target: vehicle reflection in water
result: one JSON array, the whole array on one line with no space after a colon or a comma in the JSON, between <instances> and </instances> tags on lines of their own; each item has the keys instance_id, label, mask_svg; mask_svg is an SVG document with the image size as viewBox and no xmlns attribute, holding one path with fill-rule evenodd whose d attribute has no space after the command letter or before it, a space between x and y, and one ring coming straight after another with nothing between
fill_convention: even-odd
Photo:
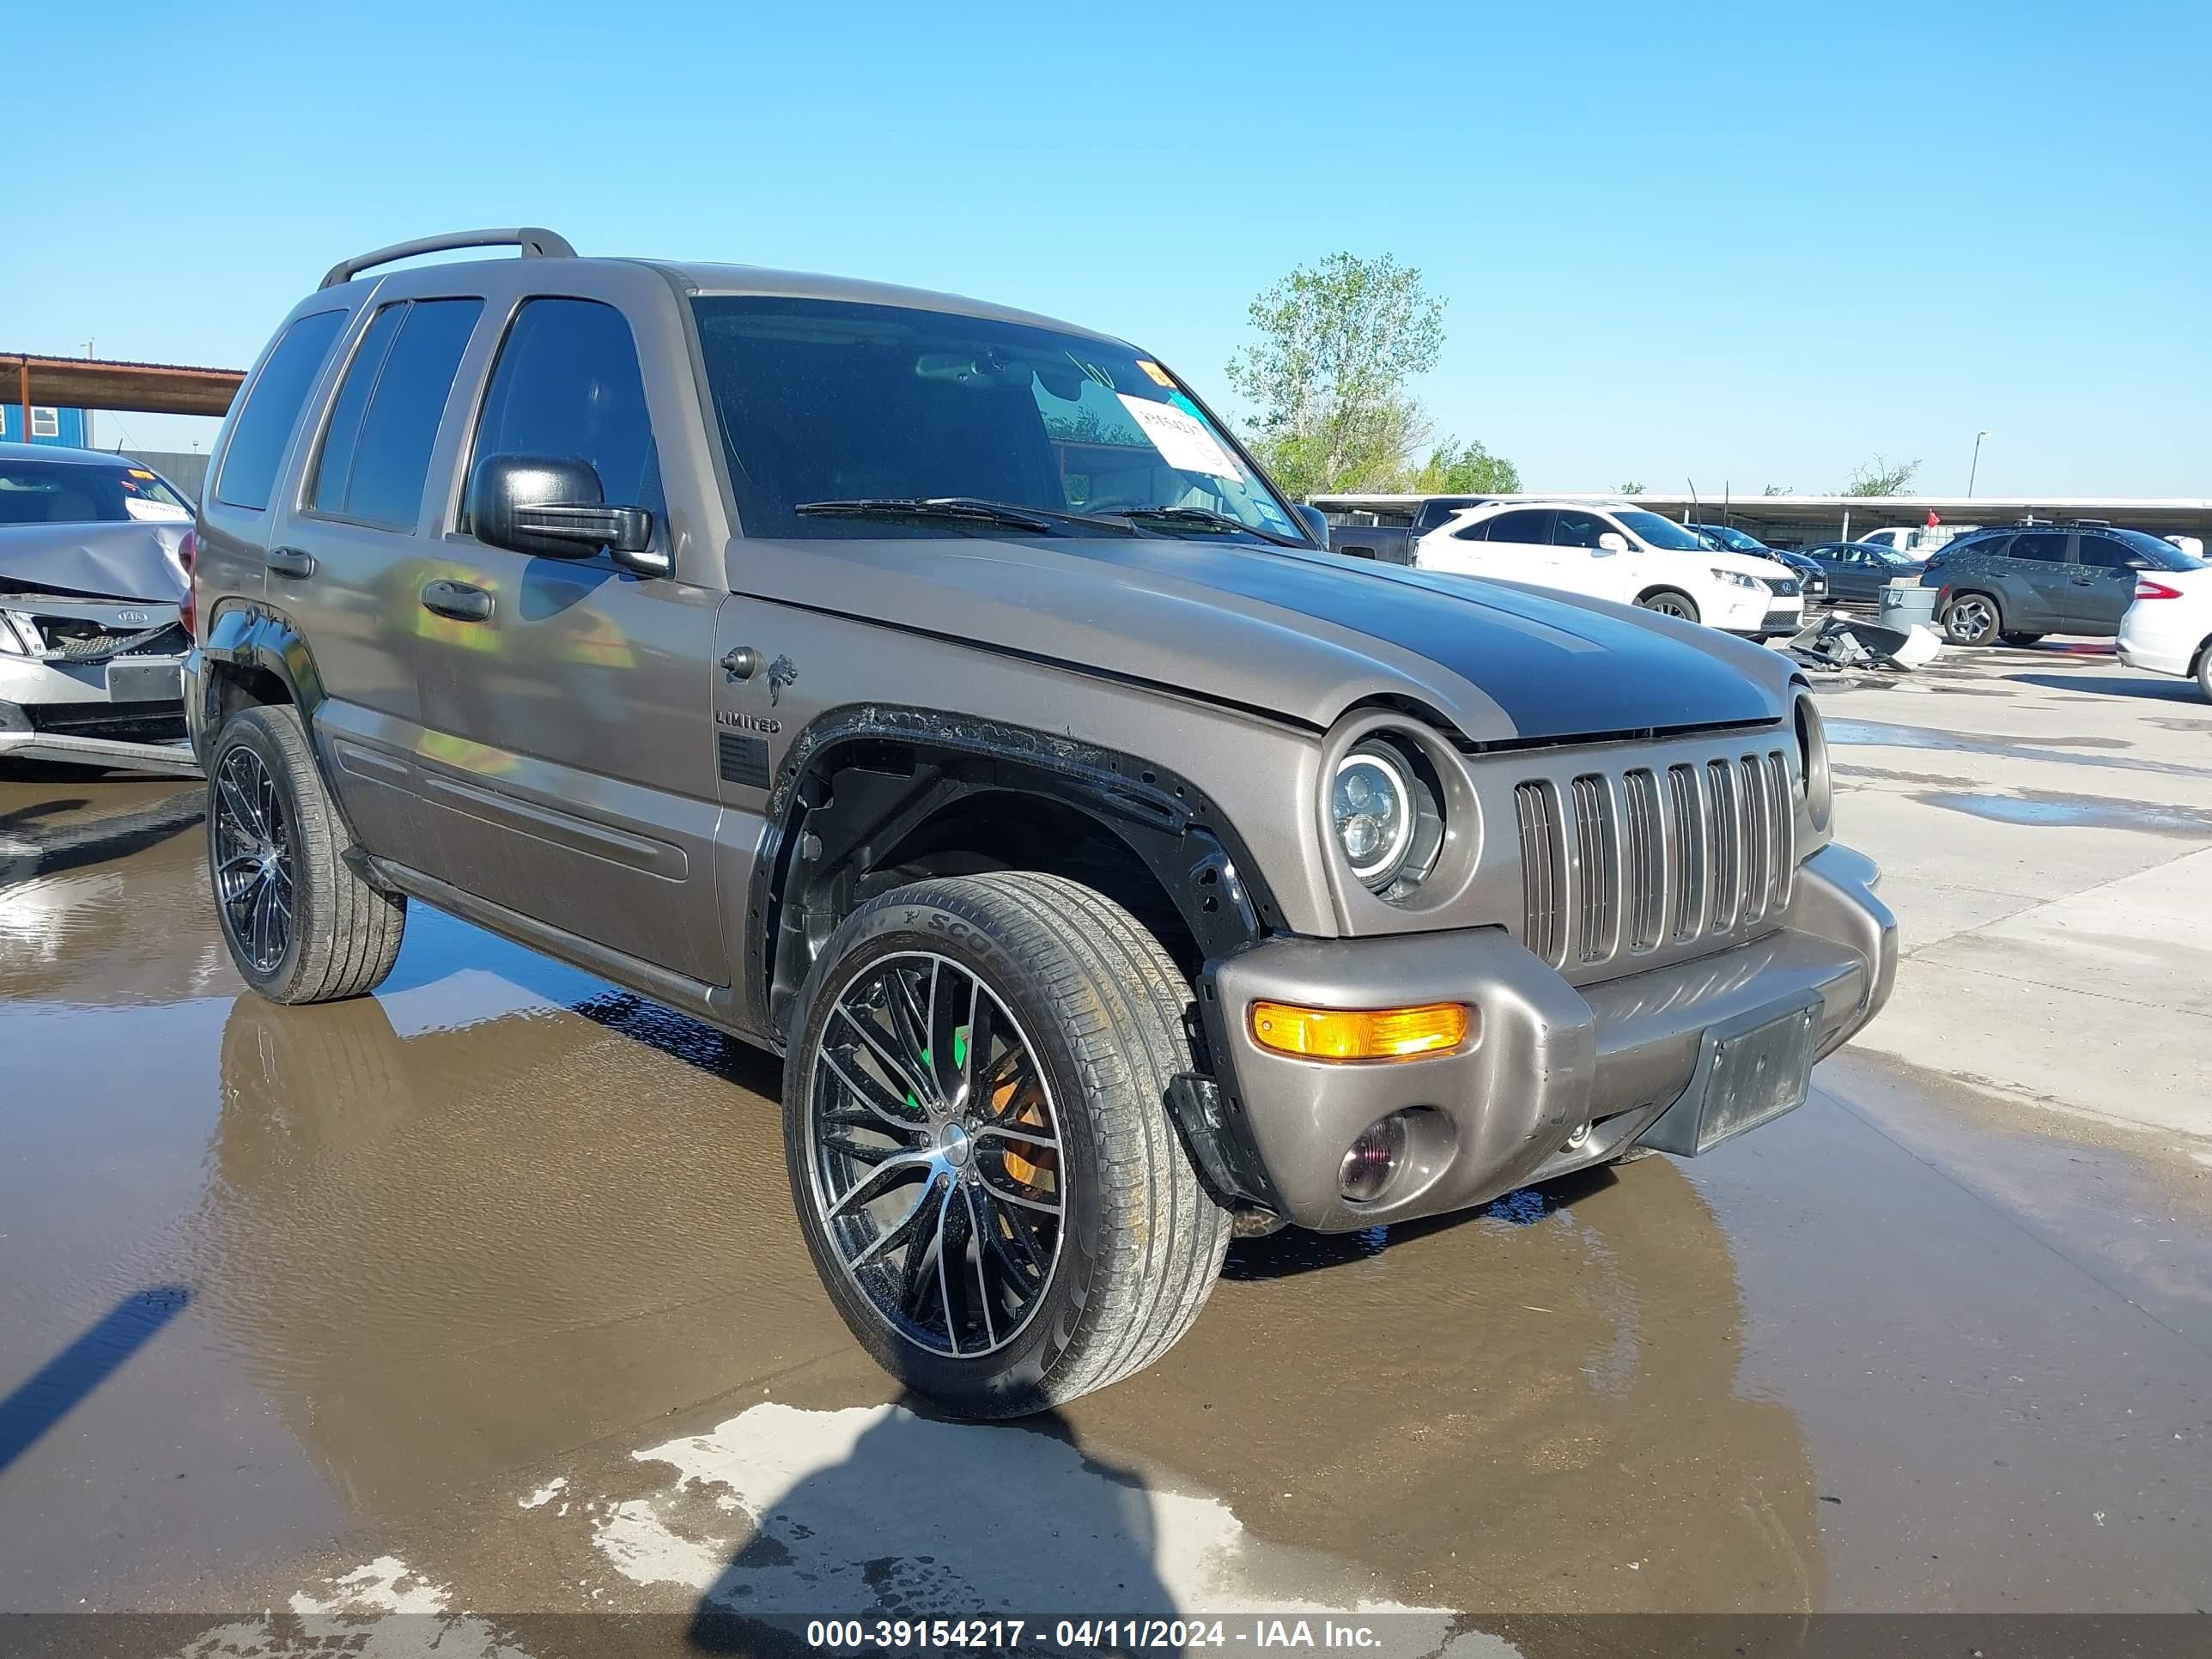
<instances>
[{"instance_id":1,"label":"vehicle reflection in water","mask_svg":"<svg viewBox=\"0 0 2212 1659\"><path fill-rule=\"evenodd\" d=\"M171 1002L235 988L205 894L199 787L117 785L97 781L76 787L16 786L0 795L0 997L51 1002Z\"/></svg>"},{"instance_id":2,"label":"vehicle reflection in water","mask_svg":"<svg viewBox=\"0 0 2212 1659\"><path fill-rule=\"evenodd\" d=\"M1152 1374L1070 1408L1088 1443L1151 1447L1229 1500L1254 1533L1361 1559L1413 1601L1462 1609L1803 1611L1821 1605L1827 1583L1810 1451L1793 1410L1738 1391L1745 1317L1730 1236L1670 1159L1654 1158L1514 1194L1482 1212L1327 1240L1291 1232L1236 1245L1232 1271L1189 1339Z\"/></svg>"},{"instance_id":3,"label":"vehicle reflection in water","mask_svg":"<svg viewBox=\"0 0 2212 1659\"><path fill-rule=\"evenodd\" d=\"M503 948L442 919L454 932L442 976L419 974L389 998L296 1010L240 999L222 1034L222 1114L197 1235L212 1316L333 1483L370 1513L412 1510L428 1490L526 1467L717 1396L836 1407L892 1397L828 1308L792 1223L781 1154L775 1063L684 1017L621 993L492 1012L472 981L515 988L470 963ZM1803 1609L1825 1587L1808 1454L1790 1411L1735 1392L1742 1316L1729 1241L1701 1198L1662 1159L1513 1197L1474 1217L1324 1240L1297 1233L1238 1244L1228 1279L1190 1336L1152 1371L1068 1408L1070 1430L1165 1491L1191 1483L1223 1495L1255 1537L1329 1553L1416 1603L1466 1607Z\"/></svg>"},{"instance_id":4,"label":"vehicle reflection in water","mask_svg":"<svg viewBox=\"0 0 2212 1659\"><path fill-rule=\"evenodd\" d=\"M371 1510L409 1505L431 1487L594 1437L842 1343L788 1216L770 1061L727 1042L707 1072L629 1035L645 1022L625 998L585 1004L588 1018L545 1005L483 969L465 969L385 998L295 1009L239 998L221 1035L222 1099L207 1192L194 1230L213 1319L280 1402L301 1441L356 1503ZM504 995L511 1011L451 1024Z\"/></svg>"}]
</instances>

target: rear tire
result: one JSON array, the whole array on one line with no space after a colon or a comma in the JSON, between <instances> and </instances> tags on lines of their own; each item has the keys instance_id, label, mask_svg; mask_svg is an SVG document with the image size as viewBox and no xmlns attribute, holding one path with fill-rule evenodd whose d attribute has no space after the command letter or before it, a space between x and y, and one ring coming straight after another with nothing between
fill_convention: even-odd
<instances>
[{"instance_id":1,"label":"rear tire","mask_svg":"<svg viewBox=\"0 0 2212 1659\"><path fill-rule=\"evenodd\" d=\"M2002 613L1996 599L1980 592L1956 594L1944 606L1940 618L1947 641L1954 644L1970 647L1989 645L2002 632Z\"/></svg>"},{"instance_id":2,"label":"rear tire","mask_svg":"<svg viewBox=\"0 0 2212 1659\"><path fill-rule=\"evenodd\" d=\"M2203 696L2209 701L2212 701L2212 641L2209 641L2199 649L2195 672L2196 681Z\"/></svg>"},{"instance_id":3,"label":"rear tire","mask_svg":"<svg viewBox=\"0 0 2212 1659\"><path fill-rule=\"evenodd\" d=\"M1636 602L1638 607L1695 623L1701 622L1701 612L1695 601L1686 594L1674 589L1659 589L1640 597Z\"/></svg>"},{"instance_id":4,"label":"rear tire","mask_svg":"<svg viewBox=\"0 0 2212 1659\"><path fill-rule=\"evenodd\" d=\"M336 1000L368 994L388 975L399 951L405 916L405 899L374 888L343 857L354 844L323 784L299 711L288 704L246 708L223 725L209 755L207 832L211 888L223 937L236 969L255 992L273 1002L299 1004Z\"/></svg>"},{"instance_id":5,"label":"rear tire","mask_svg":"<svg viewBox=\"0 0 2212 1659\"><path fill-rule=\"evenodd\" d=\"M1232 1218L1201 1187L1164 1104L1170 1081L1194 1064L1185 1023L1190 990L1165 951L1124 908L1076 882L1033 873L1000 872L923 881L876 897L848 916L820 954L801 996L786 1067L783 1104L788 1173L806 1244L830 1297L853 1334L884 1369L949 1411L969 1419L1011 1418L1046 1409L1127 1377L1164 1355L1195 1319L1219 1273Z\"/></svg>"},{"instance_id":6,"label":"rear tire","mask_svg":"<svg viewBox=\"0 0 2212 1659\"><path fill-rule=\"evenodd\" d=\"M2045 635L2039 632L2022 632L2014 631L2003 633L2001 636L2005 645L2019 647L2028 647L2037 644Z\"/></svg>"}]
</instances>

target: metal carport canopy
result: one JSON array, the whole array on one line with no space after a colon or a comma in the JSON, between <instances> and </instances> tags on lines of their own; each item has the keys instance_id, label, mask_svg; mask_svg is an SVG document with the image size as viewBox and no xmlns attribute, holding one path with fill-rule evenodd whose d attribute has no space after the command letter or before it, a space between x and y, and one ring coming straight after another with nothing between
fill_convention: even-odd
<instances>
[{"instance_id":1,"label":"metal carport canopy","mask_svg":"<svg viewBox=\"0 0 2212 1659\"><path fill-rule=\"evenodd\" d=\"M21 353L0 353L0 397L23 405L25 433L29 431L28 409L38 406L221 416L227 412L245 372L234 369L53 356Z\"/></svg>"}]
</instances>

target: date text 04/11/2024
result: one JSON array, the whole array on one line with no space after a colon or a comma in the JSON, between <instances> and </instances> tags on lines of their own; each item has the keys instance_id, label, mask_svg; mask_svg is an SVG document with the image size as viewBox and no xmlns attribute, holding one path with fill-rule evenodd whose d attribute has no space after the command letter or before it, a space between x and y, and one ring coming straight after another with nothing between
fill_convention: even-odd
<instances>
[{"instance_id":1,"label":"date text 04/11/2024","mask_svg":"<svg viewBox=\"0 0 2212 1659\"><path fill-rule=\"evenodd\" d=\"M805 1635L808 1646L831 1651L997 1650L1044 1645L1074 1651L1223 1648L1239 1645L1259 1649L1321 1648L1366 1650L1382 1645L1371 1626L1328 1619L1174 1620L1132 1618L1043 1620L1000 1617L988 1619L884 1620L823 1620L808 1621Z\"/></svg>"}]
</instances>

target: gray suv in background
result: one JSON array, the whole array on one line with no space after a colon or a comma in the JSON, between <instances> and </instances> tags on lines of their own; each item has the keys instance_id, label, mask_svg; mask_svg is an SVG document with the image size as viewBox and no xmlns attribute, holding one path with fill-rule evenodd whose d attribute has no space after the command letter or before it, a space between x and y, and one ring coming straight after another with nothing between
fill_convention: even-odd
<instances>
[{"instance_id":1,"label":"gray suv in background","mask_svg":"<svg viewBox=\"0 0 2212 1659\"><path fill-rule=\"evenodd\" d=\"M2170 543L2145 532L2100 525L2058 526L1983 531L1955 539L1929 556L1921 583L1940 588L1936 614L1948 640L1959 645L2033 644L2048 633L2114 637L2134 597L2140 572L2193 568L2196 562Z\"/></svg>"},{"instance_id":2,"label":"gray suv in background","mask_svg":"<svg viewBox=\"0 0 2212 1659\"><path fill-rule=\"evenodd\" d=\"M916 1390L975 1417L1026 1413L1114 1382L1164 1354L1206 1301L1233 1228L1347 1231L1466 1207L1517 1186L1651 1148L1692 1155L1800 1104L1812 1066L1877 1012L1892 987L1896 937L1868 861L1836 843L1820 719L1791 663L1748 643L1646 611L1332 556L1203 403L1164 362L1115 338L977 301L757 269L580 257L550 231L435 237L343 262L286 319L234 405L203 501L186 710L209 776L208 861L224 939L246 981L280 1003L361 995L392 969L410 902L425 902L599 974L783 1056L782 1157L803 1233L828 1293L861 1344ZM391 270L404 255L497 242L526 257Z\"/></svg>"}]
</instances>

